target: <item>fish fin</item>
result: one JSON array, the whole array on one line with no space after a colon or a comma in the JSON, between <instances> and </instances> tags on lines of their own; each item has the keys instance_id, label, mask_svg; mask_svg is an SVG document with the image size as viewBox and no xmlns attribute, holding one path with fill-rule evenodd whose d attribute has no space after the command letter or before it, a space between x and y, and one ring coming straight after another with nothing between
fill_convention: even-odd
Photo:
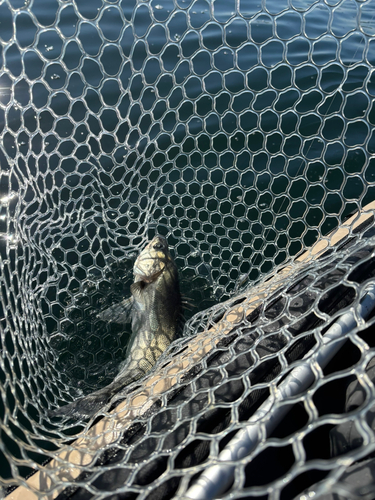
<instances>
[{"instance_id":1,"label":"fish fin","mask_svg":"<svg viewBox=\"0 0 375 500\"><path fill-rule=\"evenodd\" d=\"M77 419L81 418L85 419L94 416L110 399L112 395L112 391L105 388L78 399L62 407L49 411L48 413L50 417L60 417Z\"/></svg>"},{"instance_id":2,"label":"fish fin","mask_svg":"<svg viewBox=\"0 0 375 500\"><path fill-rule=\"evenodd\" d=\"M106 321L120 324L124 324L130 321L131 310L133 303L133 297L128 298L118 303L111 306L98 314L98 318L103 319L101 320Z\"/></svg>"},{"instance_id":3,"label":"fish fin","mask_svg":"<svg viewBox=\"0 0 375 500\"><path fill-rule=\"evenodd\" d=\"M194 305L192 301L187 297L186 296L182 295L181 299L181 303L183 308L188 310L191 311L194 307Z\"/></svg>"},{"instance_id":4,"label":"fish fin","mask_svg":"<svg viewBox=\"0 0 375 500\"><path fill-rule=\"evenodd\" d=\"M133 296L135 297L136 301L141 302L143 303L142 296L142 292L146 285L147 284L143 281L137 281L130 286L130 290Z\"/></svg>"}]
</instances>

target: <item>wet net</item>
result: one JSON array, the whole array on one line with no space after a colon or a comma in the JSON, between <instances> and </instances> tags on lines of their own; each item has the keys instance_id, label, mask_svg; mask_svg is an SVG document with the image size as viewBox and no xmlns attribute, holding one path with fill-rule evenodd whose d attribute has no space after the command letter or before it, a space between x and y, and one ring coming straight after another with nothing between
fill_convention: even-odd
<instances>
[{"instance_id":1,"label":"wet net","mask_svg":"<svg viewBox=\"0 0 375 500\"><path fill-rule=\"evenodd\" d=\"M298 497L374 498L374 331L371 305L374 301L375 251L374 206L345 224L347 217L375 200L375 1L343 0L214 0L74 0L0 0L0 348L0 485L13 498L105 499L230 498L286 499ZM117 396L118 407L106 405L93 422L61 422L50 418L47 412L109 383L117 373L131 333L128 327L100 321L99 312L129 295L134 259L154 234L166 236L180 273L182 292L191 304L181 338L171 345L156 367L126 398ZM301 370L308 375L298 391L290 392ZM300 254L316 243L314 253ZM331 231L344 222L342 233Z\"/></svg>"}]
</instances>

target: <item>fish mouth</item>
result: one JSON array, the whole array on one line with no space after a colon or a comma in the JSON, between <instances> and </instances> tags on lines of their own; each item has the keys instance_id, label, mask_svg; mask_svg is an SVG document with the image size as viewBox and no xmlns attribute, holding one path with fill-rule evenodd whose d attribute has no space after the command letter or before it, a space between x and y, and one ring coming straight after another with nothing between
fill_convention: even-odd
<instances>
[{"instance_id":1,"label":"fish mouth","mask_svg":"<svg viewBox=\"0 0 375 500\"><path fill-rule=\"evenodd\" d=\"M145 251L147 249L161 250L167 252L168 250L168 245L167 241L163 236L157 235L149 242L149 244L145 247Z\"/></svg>"},{"instance_id":2,"label":"fish mouth","mask_svg":"<svg viewBox=\"0 0 375 500\"><path fill-rule=\"evenodd\" d=\"M150 241L139 255L134 265L133 272L135 282L142 281L149 283L153 282L164 271L167 261L170 259L168 249L168 245L166 240L164 237L157 235Z\"/></svg>"}]
</instances>

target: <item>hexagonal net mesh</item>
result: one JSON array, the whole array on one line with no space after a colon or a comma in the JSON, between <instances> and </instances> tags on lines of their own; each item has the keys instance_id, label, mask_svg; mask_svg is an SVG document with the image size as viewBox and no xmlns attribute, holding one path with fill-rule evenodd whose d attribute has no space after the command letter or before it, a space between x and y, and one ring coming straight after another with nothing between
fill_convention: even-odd
<instances>
[{"instance_id":1,"label":"hexagonal net mesh","mask_svg":"<svg viewBox=\"0 0 375 500\"><path fill-rule=\"evenodd\" d=\"M371 307L364 317L361 302L375 275L373 216L364 224L348 225L340 244L331 236L326 240L331 249L315 260L294 257L332 231L352 213L375 199L375 72L375 2L346 0L105 0L0 0L0 212L1 394L0 480L4 493L19 485L10 495L32 494L34 498L195 498L292 498L310 490L316 495L373 496L371 482L354 491L351 474L360 474L374 451L373 418L374 376ZM47 411L108 384L118 371L131 332L128 327L98 320L98 312L129 295L134 259L146 242L158 232L167 238L180 273L182 292L192 304L183 333L151 374L122 403L111 418L107 406L94 428L84 422L60 423L49 419ZM347 341L324 367L317 358L332 328L344 314L352 315L351 324L340 336ZM278 400L281 384L292 368L308 363L312 374L309 387ZM252 417L258 430L256 446L239 456L228 451ZM269 413L288 407L289 415L268 429ZM203 489L199 474L214 474L206 478L213 489ZM219 487L213 466L228 480ZM260 413L271 400L272 408Z\"/></svg>"}]
</instances>

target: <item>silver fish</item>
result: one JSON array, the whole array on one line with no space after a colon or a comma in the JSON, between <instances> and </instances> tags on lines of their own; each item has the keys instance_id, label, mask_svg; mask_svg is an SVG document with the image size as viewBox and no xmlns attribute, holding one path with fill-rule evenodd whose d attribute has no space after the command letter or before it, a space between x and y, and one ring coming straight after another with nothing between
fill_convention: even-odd
<instances>
[{"instance_id":1,"label":"silver fish","mask_svg":"<svg viewBox=\"0 0 375 500\"><path fill-rule=\"evenodd\" d=\"M161 355L176 336L181 316L181 298L177 268L169 252L166 238L156 235L139 255L134 265L134 282L130 287L131 297L103 311L99 316L102 320L124 323L131 319L132 335L127 350L125 364L112 383L105 387L56 410L50 412L51 417L62 416L80 418L86 418L92 416L126 386L142 377L151 370Z\"/></svg>"}]
</instances>

